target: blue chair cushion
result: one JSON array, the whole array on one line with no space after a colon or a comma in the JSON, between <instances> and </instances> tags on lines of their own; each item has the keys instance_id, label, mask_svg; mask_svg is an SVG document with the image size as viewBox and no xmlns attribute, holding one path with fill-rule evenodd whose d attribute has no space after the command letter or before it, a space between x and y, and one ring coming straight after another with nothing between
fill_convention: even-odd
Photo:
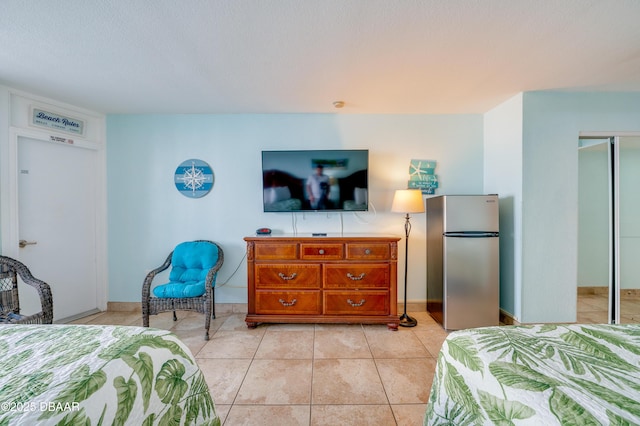
<instances>
[{"instance_id":1,"label":"blue chair cushion","mask_svg":"<svg viewBox=\"0 0 640 426\"><path fill-rule=\"evenodd\" d=\"M9 311L10 312L0 312L0 323L11 323L22 319L26 317L25 316L20 314L17 314L13 312Z\"/></svg>"},{"instance_id":2,"label":"blue chair cushion","mask_svg":"<svg viewBox=\"0 0 640 426\"><path fill-rule=\"evenodd\" d=\"M153 290L154 296L160 298L189 298L202 296L205 292L205 280L196 282L180 283L172 282L157 286Z\"/></svg>"},{"instance_id":3,"label":"blue chair cushion","mask_svg":"<svg viewBox=\"0 0 640 426\"><path fill-rule=\"evenodd\" d=\"M172 267L169 276L170 282L156 287L152 290L155 297L166 298L185 298L202 296L205 292L205 283L206 277L209 271L216 263L218 259L218 249L216 245L207 242L200 241L196 242L187 242L179 244L174 250L171 263ZM211 286L215 285L215 275Z\"/></svg>"}]
</instances>

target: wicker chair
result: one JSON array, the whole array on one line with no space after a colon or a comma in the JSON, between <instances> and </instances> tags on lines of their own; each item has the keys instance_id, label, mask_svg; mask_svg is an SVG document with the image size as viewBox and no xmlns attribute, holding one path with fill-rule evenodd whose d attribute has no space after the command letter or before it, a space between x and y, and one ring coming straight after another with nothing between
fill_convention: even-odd
<instances>
[{"instance_id":1,"label":"wicker chair","mask_svg":"<svg viewBox=\"0 0 640 426\"><path fill-rule=\"evenodd\" d=\"M142 291L142 306L143 326L149 327L149 316L168 311L173 311L173 320L177 321L176 310L189 310L205 314L205 340L209 340L210 319L215 317L215 294L214 290L217 273L223 264L224 256L222 248L215 242L203 240L180 243L169 255L162 265L148 273L144 281ZM169 283L152 287L152 281L157 274L165 270L172 266L169 276Z\"/></svg>"},{"instance_id":2,"label":"wicker chair","mask_svg":"<svg viewBox=\"0 0 640 426\"><path fill-rule=\"evenodd\" d=\"M14 259L4 256L0 256L0 324L52 324L53 320L53 306L51 289L48 284L38 279L34 278L28 268L20 262ZM20 308L18 286L18 275L23 282L35 288L39 294L42 311L31 315L21 315Z\"/></svg>"}]
</instances>

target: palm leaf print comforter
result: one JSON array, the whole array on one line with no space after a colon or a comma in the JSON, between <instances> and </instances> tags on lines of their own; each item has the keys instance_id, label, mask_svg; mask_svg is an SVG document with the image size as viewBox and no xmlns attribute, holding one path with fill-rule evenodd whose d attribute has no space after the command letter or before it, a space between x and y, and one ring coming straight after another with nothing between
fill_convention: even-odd
<instances>
[{"instance_id":1,"label":"palm leaf print comforter","mask_svg":"<svg viewBox=\"0 0 640 426\"><path fill-rule=\"evenodd\" d=\"M138 327L73 325L0 325L0 425L175 425L221 425L203 375L187 347L173 334L165 330Z\"/></svg>"},{"instance_id":2,"label":"palm leaf print comforter","mask_svg":"<svg viewBox=\"0 0 640 426\"><path fill-rule=\"evenodd\" d=\"M452 332L445 341L439 354L431 392L423 425L636 425L640 424L640 325L573 325L550 325L489 327Z\"/></svg>"}]
</instances>

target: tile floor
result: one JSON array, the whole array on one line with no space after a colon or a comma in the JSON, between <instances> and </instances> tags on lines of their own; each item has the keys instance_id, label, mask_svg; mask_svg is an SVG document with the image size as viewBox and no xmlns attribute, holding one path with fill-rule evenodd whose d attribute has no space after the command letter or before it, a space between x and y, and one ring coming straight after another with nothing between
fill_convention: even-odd
<instances>
[{"instance_id":1,"label":"tile floor","mask_svg":"<svg viewBox=\"0 0 640 426\"><path fill-rule=\"evenodd\" d=\"M382 425L421 425L430 389L438 352L448 333L425 312L410 312L418 321L418 326L393 332L380 325L265 324L251 330L246 327L243 314L224 314L212 321L210 342L203 341L203 316L195 313L180 312L178 321L174 323L170 312L151 317L151 326L171 330L191 349L207 379L220 417L224 426L245 425ZM579 294L578 299L578 323L604 323L607 318L607 294ZM74 321L83 324L141 325L140 314L131 312L103 312ZM640 294L622 296L622 323L640 322Z\"/></svg>"},{"instance_id":2,"label":"tile floor","mask_svg":"<svg viewBox=\"0 0 640 426\"><path fill-rule=\"evenodd\" d=\"M577 313L577 323L608 323L608 293L596 293L594 294L578 294ZM637 291L631 291L627 294L622 293L620 296L620 322L624 324L627 323L640 323L640 295Z\"/></svg>"},{"instance_id":3,"label":"tile floor","mask_svg":"<svg viewBox=\"0 0 640 426\"><path fill-rule=\"evenodd\" d=\"M419 321L415 328L400 328L397 332L389 331L385 325L276 324L261 325L252 331L245 326L243 314L220 315L212 324L210 342L203 341L203 317L195 313L180 312L178 321L173 323L170 312L151 317L151 327L170 329L190 348L207 380L219 415L225 426L242 425L278 426L293 425L421 425L432 382L438 351L448 333L425 312L409 313ZM139 314L123 312L104 312L75 321L84 324L142 325Z\"/></svg>"}]
</instances>

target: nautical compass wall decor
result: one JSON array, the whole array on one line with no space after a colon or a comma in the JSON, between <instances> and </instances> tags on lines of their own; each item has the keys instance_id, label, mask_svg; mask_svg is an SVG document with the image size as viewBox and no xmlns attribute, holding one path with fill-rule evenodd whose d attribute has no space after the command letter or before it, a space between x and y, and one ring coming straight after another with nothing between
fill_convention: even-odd
<instances>
[{"instance_id":1,"label":"nautical compass wall decor","mask_svg":"<svg viewBox=\"0 0 640 426\"><path fill-rule=\"evenodd\" d=\"M213 171L207 163L201 160L195 159L189 159L179 165L175 172L174 181L176 187L180 193L189 198L199 198L204 196L212 189L214 181Z\"/></svg>"}]
</instances>

